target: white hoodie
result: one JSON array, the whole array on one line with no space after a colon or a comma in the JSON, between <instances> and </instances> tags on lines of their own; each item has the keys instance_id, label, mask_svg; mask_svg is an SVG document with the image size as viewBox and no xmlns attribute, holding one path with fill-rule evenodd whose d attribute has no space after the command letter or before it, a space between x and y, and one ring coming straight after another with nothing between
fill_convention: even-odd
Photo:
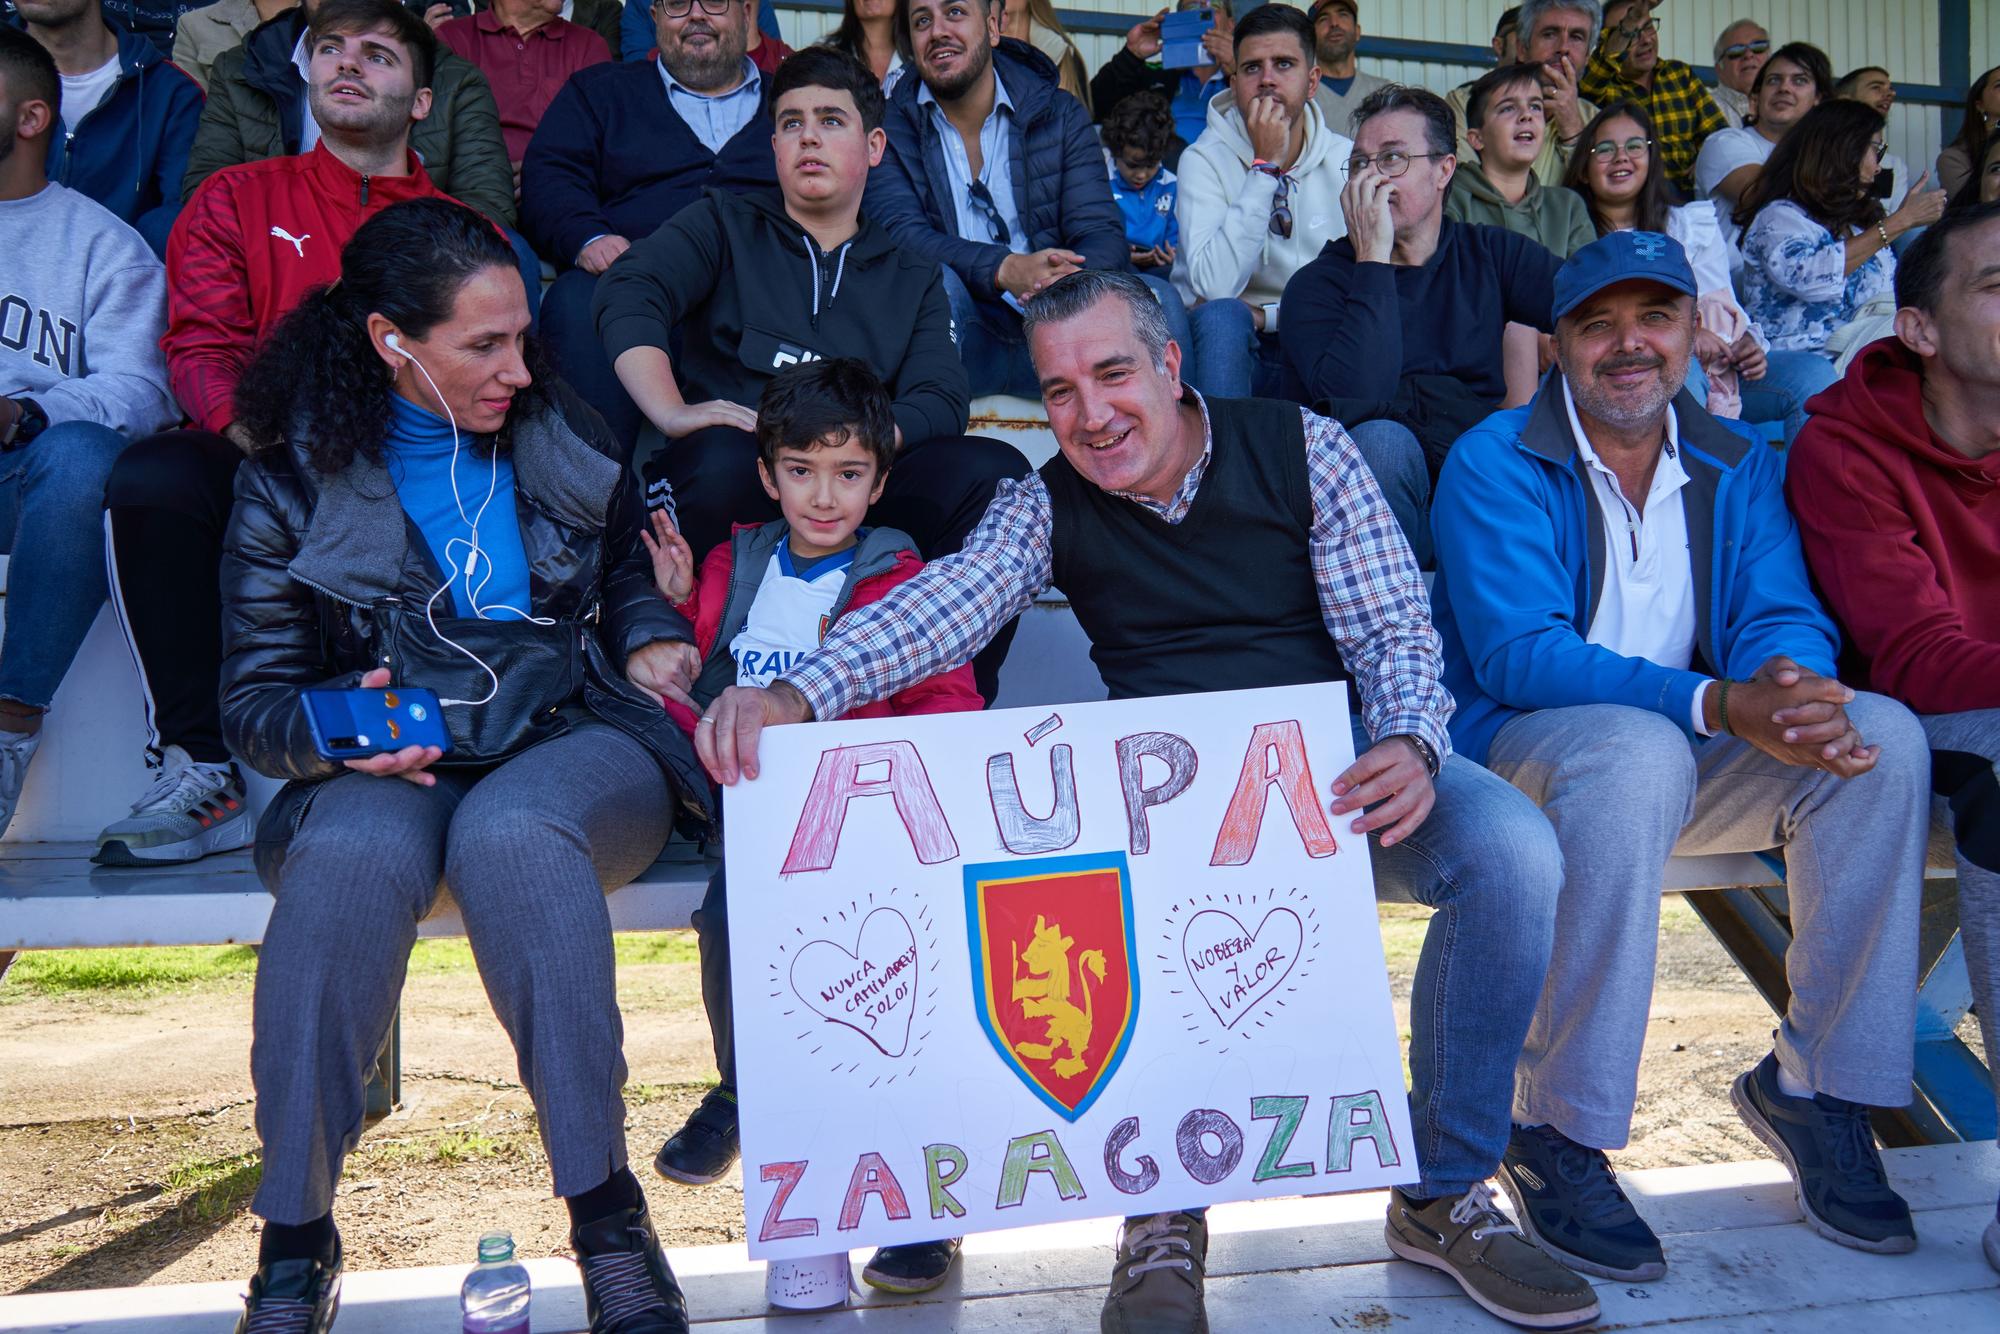
<instances>
[{"instance_id":1,"label":"white hoodie","mask_svg":"<svg viewBox=\"0 0 2000 1334\"><path fill-rule=\"evenodd\" d=\"M1325 244L1346 234L1340 196L1345 180L1342 169L1354 147L1351 139L1328 128L1317 105L1309 99L1304 108L1306 131L1301 157L1288 174L1293 180L1289 202L1294 220L1293 236L1284 239L1268 228L1278 182L1270 174L1252 170L1254 154L1232 91L1225 90L1210 100L1205 131L1184 151L1177 169L1179 192L1177 214L1182 242L1172 277L1188 302L1237 297L1253 305L1278 302L1291 275L1317 256Z\"/></svg>"}]
</instances>

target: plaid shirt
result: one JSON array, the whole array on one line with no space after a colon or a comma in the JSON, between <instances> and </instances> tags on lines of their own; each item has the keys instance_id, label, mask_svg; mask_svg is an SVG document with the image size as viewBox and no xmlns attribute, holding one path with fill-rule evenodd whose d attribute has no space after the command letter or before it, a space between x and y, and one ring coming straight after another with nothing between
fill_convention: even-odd
<instances>
[{"instance_id":1,"label":"plaid shirt","mask_svg":"<svg viewBox=\"0 0 2000 1334\"><path fill-rule=\"evenodd\" d=\"M1619 100L1630 100L1647 109L1655 124L1655 147L1672 183L1686 196L1694 193L1693 165L1702 144L1710 134L1728 127L1728 120L1689 64L1662 58L1656 63L1650 91L1622 73L1622 61L1612 59L1601 44L1591 55L1580 83L1580 92L1602 107ZM1578 151L1588 151L1586 146L1578 145Z\"/></svg>"},{"instance_id":2,"label":"plaid shirt","mask_svg":"<svg viewBox=\"0 0 2000 1334\"><path fill-rule=\"evenodd\" d=\"M1309 542L1323 622L1359 686L1366 730L1374 738L1411 734L1427 742L1442 762L1451 747L1446 727L1455 705L1441 682L1440 640L1430 620L1428 599L1413 555L1370 470L1341 424L1302 409L1313 512ZM818 718L833 718L964 662L1052 584L1052 511L1049 495L1038 473L1017 482L1003 482L983 519L958 553L925 564L919 573L875 603L838 620L818 651L781 678L801 692ZM1169 504L1127 494L1174 525L1185 519L1208 465L1212 446L1206 403L1194 395L1203 413L1205 448Z\"/></svg>"}]
</instances>

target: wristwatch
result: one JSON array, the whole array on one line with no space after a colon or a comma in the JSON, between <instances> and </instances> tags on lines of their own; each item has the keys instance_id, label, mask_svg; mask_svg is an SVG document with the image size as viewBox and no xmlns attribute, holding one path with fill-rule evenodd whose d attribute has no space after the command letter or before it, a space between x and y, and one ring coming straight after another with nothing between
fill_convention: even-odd
<instances>
[{"instance_id":1,"label":"wristwatch","mask_svg":"<svg viewBox=\"0 0 2000 1334\"><path fill-rule=\"evenodd\" d=\"M1416 747L1430 777L1435 779L1440 771L1441 763L1437 753L1430 743L1420 736L1410 733L1396 734Z\"/></svg>"},{"instance_id":2,"label":"wristwatch","mask_svg":"<svg viewBox=\"0 0 2000 1334\"><path fill-rule=\"evenodd\" d=\"M38 402L31 398L17 396L11 400L17 405L18 411L14 421L4 434L0 434L0 452L12 451L26 445L48 427L49 421L46 413Z\"/></svg>"}]
</instances>

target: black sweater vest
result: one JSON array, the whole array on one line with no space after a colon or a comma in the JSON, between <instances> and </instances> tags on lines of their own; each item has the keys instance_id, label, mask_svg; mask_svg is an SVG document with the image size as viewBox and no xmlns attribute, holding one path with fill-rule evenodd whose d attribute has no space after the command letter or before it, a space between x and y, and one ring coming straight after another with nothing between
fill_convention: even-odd
<instances>
[{"instance_id":1,"label":"black sweater vest","mask_svg":"<svg viewBox=\"0 0 2000 1334\"><path fill-rule=\"evenodd\" d=\"M1348 675L1322 619L1308 545L1313 513L1300 408L1272 401L1208 399L1212 454L1194 500L1180 524L1170 524L1134 501L1108 494L1079 476L1060 453L1039 471L1051 500L1053 583L1066 594L1092 645L1091 653L1114 699L1345 680Z\"/></svg>"}]
</instances>

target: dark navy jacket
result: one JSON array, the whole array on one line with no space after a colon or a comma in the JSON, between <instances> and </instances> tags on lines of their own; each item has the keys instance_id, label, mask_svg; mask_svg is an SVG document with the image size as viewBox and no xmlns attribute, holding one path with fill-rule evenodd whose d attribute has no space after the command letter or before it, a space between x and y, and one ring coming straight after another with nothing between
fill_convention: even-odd
<instances>
[{"instance_id":1,"label":"dark navy jacket","mask_svg":"<svg viewBox=\"0 0 2000 1334\"><path fill-rule=\"evenodd\" d=\"M1024 43L1005 38L993 53L993 67L1014 106L1009 138L1011 183L1030 251L1059 246L1083 254L1090 270L1125 271L1129 254L1122 217L1111 193L1104 157L1083 105L1056 85L1054 64ZM904 250L952 268L975 297L998 303L996 274L1010 249L995 243L960 238L942 144L929 106L916 100L922 81L913 74L898 81L884 118L889 145L881 163L870 172L863 208Z\"/></svg>"},{"instance_id":2,"label":"dark navy jacket","mask_svg":"<svg viewBox=\"0 0 2000 1334\"><path fill-rule=\"evenodd\" d=\"M205 101L201 90L191 77L169 62L148 39L111 25L119 44L120 76L103 102L80 119L73 135L53 135L47 165L49 178L88 196L136 228L158 256L164 257L167 238L180 207L180 187Z\"/></svg>"},{"instance_id":3,"label":"dark navy jacket","mask_svg":"<svg viewBox=\"0 0 2000 1334\"><path fill-rule=\"evenodd\" d=\"M777 186L770 117L762 109L716 154L703 145L672 107L656 61L598 64L575 73L550 104L526 151L522 171L520 227L538 254L565 269L573 265L581 248L598 236L614 233L636 243L714 186L737 192Z\"/></svg>"}]
</instances>

